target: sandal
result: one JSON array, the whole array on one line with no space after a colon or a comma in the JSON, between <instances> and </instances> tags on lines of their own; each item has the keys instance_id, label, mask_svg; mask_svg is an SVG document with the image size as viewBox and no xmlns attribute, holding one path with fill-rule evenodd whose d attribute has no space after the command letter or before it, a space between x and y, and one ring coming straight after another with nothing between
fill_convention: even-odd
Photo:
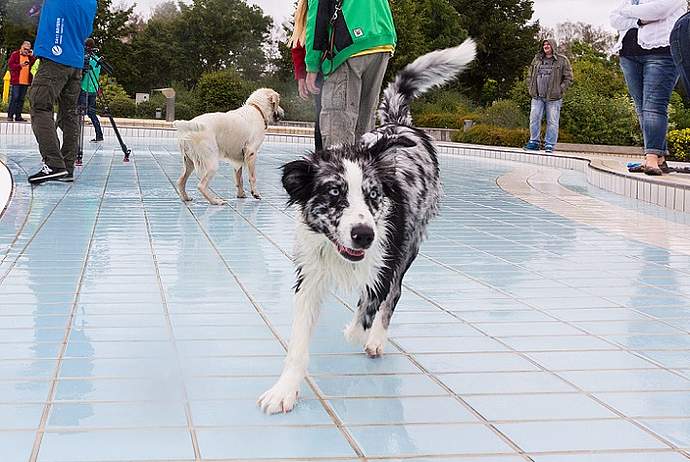
<instances>
[{"instance_id":1,"label":"sandal","mask_svg":"<svg viewBox=\"0 0 690 462\"><path fill-rule=\"evenodd\" d=\"M646 175L655 176L659 176L663 175L662 169L658 167L654 167L646 166L647 165L643 166L643 171Z\"/></svg>"},{"instance_id":2,"label":"sandal","mask_svg":"<svg viewBox=\"0 0 690 462\"><path fill-rule=\"evenodd\" d=\"M671 168L667 163L665 159L663 163L659 165L659 169L663 172L661 173L667 174L671 172L672 170Z\"/></svg>"}]
</instances>

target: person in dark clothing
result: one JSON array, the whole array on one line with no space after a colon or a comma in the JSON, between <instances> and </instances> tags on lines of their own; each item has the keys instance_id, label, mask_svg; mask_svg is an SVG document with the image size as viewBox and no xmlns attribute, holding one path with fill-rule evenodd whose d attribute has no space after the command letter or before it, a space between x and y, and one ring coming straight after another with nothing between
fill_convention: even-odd
<instances>
[{"instance_id":1,"label":"person in dark clothing","mask_svg":"<svg viewBox=\"0 0 690 462\"><path fill-rule=\"evenodd\" d=\"M541 49L535 56L530 66L528 79L529 93L532 98L530 116L530 140L525 146L525 150L540 150L541 127L542 120L545 113L547 125L544 140L544 150L548 153L552 153L558 140L559 120L563 97L566 91L573 82L573 74L571 65L568 58L558 53L555 41L549 39L541 41Z\"/></svg>"},{"instance_id":2,"label":"person in dark clothing","mask_svg":"<svg viewBox=\"0 0 690 462\"><path fill-rule=\"evenodd\" d=\"M95 52L96 49L95 42L92 38L88 38L85 43L86 50L89 55L88 60L88 68L85 68L81 86L81 92L79 98L79 108L87 114L91 121L95 131L95 138L90 141L94 143L103 141L103 134L100 122L96 112L96 101L100 87L99 80L101 72L100 57Z\"/></svg>"},{"instance_id":3,"label":"person in dark clothing","mask_svg":"<svg viewBox=\"0 0 690 462\"><path fill-rule=\"evenodd\" d=\"M26 93L32 81L31 68L36 60L31 49L31 43L25 40L22 44L19 50L12 52L8 61L8 66L10 74L11 96L7 114L9 122L16 121L21 122L25 120L22 117L22 110Z\"/></svg>"},{"instance_id":4,"label":"person in dark clothing","mask_svg":"<svg viewBox=\"0 0 690 462\"><path fill-rule=\"evenodd\" d=\"M28 181L34 185L50 180L73 181L74 163L78 147L79 125L77 103L81 88L82 70L84 63L84 43L92 31L97 8L97 0L45 0L41 12L34 54L42 60L29 91L32 129L39 145L39 149L44 165L36 174L29 176ZM63 141L60 147L52 108L57 104L63 132Z\"/></svg>"}]
</instances>

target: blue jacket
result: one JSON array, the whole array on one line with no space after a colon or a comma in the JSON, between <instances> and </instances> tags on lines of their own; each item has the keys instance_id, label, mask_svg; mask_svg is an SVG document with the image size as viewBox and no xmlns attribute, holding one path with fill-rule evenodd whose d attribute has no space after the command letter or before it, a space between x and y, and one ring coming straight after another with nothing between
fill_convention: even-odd
<instances>
[{"instance_id":1,"label":"blue jacket","mask_svg":"<svg viewBox=\"0 0 690 462\"><path fill-rule=\"evenodd\" d=\"M97 0L45 0L41 11L37 35L35 42L34 55L43 58L71 67L81 69L84 64L84 43L93 30L93 24L97 9Z\"/></svg>"}]
</instances>

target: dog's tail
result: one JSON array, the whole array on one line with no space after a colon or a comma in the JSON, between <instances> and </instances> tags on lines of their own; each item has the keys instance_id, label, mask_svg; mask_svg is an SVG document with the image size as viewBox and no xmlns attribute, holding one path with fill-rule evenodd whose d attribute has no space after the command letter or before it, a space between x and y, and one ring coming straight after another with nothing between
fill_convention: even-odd
<instances>
[{"instance_id":1,"label":"dog's tail","mask_svg":"<svg viewBox=\"0 0 690 462\"><path fill-rule=\"evenodd\" d=\"M194 121L177 120L173 122L173 127L182 132L196 132L201 131L205 129L204 125Z\"/></svg>"},{"instance_id":2,"label":"dog's tail","mask_svg":"<svg viewBox=\"0 0 690 462\"><path fill-rule=\"evenodd\" d=\"M460 45L456 47L433 51L418 58L398 73L394 81L389 84L385 90L379 110L379 116L382 124L393 123L401 125L412 125L409 105L412 100L432 88L446 83L454 79L476 56L476 43L471 39L467 39Z\"/></svg>"}]
</instances>

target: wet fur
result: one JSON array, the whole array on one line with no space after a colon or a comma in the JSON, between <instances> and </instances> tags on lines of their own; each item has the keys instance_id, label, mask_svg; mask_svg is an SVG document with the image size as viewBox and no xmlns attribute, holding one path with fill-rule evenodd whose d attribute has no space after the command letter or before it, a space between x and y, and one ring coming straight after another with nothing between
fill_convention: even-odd
<instances>
[{"instance_id":1,"label":"wet fur","mask_svg":"<svg viewBox=\"0 0 690 462\"><path fill-rule=\"evenodd\" d=\"M430 53L419 58L402 70L386 89L379 111L380 127L367 134L355 145L338 146L317 152L283 166L282 182L291 203L299 208L295 255L297 267L297 281L295 289L295 315L285 367L279 381L258 400L261 407L268 413L289 411L294 406L301 381L306 373L309 340L323 298L334 288L360 291L356 315L344 332L349 341L359 342L370 356L375 357L383 352L390 320L401 294L402 280L418 253L429 222L437 212L442 191L436 149L432 140L425 132L413 126L409 106L411 100L429 89L443 84L454 78L475 56L475 43L469 40L459 46ZM359 261L351 261L347 255L360 254L355 231L361 227L372 228L375 237Z\"/></svg>"}]
</instances>

